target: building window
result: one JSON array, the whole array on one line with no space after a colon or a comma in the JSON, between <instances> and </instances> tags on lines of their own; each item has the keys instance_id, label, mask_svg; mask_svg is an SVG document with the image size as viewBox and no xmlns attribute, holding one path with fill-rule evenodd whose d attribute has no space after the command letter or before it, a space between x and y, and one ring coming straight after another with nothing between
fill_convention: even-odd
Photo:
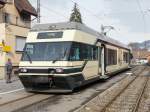
<instances>
[{"instance_id":1,"label":"building window","mask_svg":"<svg viewBox=\"0 0 150 112\"><path fill-rule=\"evenodd\" d=\"M10 23L11 22L10 15L11 14L5 13L4 14L4 19L5 23Z\"/></svg>"},{"instance_id":2,"label":"building window","mask_svg":"<svg viewBox=\"0 0 150 112\"><path fill-rule=\"evenodd\" d=\"M117 50L107 49L107 65L116 65L117 63Z\"/></svg>"},{"instance_id":3,"label":"building window","mask_svg":"<svg viewBox=\"0 0 150 112\"><path fill-rule=\"evenodd\" d=\"M22 52L24 48L26 40L26 38L25 37L17 36L16 37L16 44L15 48L16 52Z\"/></svg>"},{"instance_id":4,"label":"building window","mask_svg":"<svg viewBox=\"0 0 150 112\"><path fill-rule=\"evenodd\" d=\"M30 22L31 20L31 16L30 15L25 13L21 13L20 16L21 14L21 19L26 22Z\"/></svg>"}]
</instances>

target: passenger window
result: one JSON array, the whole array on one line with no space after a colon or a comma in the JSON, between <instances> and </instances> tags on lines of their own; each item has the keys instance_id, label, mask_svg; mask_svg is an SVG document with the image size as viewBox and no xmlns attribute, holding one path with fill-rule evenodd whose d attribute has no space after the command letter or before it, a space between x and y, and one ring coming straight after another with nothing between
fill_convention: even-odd
<instances>
[{"instance_id":1,"label":"passenger window","mask_svg":"<svg viewBox=\"0 0 150 112\"><path fill-rule=\"evenodd\" d=\"M107 50L107 65L116 65L117 63L117 51L116 50L108 49Z\"/></svg>"},{"instance_id":2,"label":"passenger window","mask_svg":"<svg viewBox=\"0 0 150 112\"><path fill-rule=\"evenodd\" d=\"M98 58L98 47L93 47L92 52L92 56L93 60L97 60Z\"/></svg>"},{"instance_id":3,"label":"passenger window","mask_svg":"<svg viewBox=\"0 0 150 112\"><path fill-rule=\"evenodd\" d=\"M69 60L74 60L72 61L76 60L80 60L80 50L79 46L75 46L73 45L70 52Z\"/></svg>"},{"instance_id":4,"label":"passenger window","mask_svg":"<svg viewBox=\"0 0 150 112\"><path fill-rule=\"evenodd\" d=\"M70 53L69 60L76 61L80 61L89 60L89 61L93 60L97 60L98 55L97 51L98 53L98 48L94 46L83 44L77 43L73 43L71 49Z\"/></svg>"},{"instance_id":5,"label":"passenger window","mask_svg":"<svg viewBox=\"0 0 150 112\"><path fill-rule=\"evenodd\" d=\"M78 55L80 55L79 48L74 48L72 51L71 59L74 60L80 60L80 56Z\"/></svg>"},{"instance_id":6,"label":"passenger window","mask_svg":"<svg viewBox=\"0 0 150 112\"><path fill-rule=\"evenodd\" d=\"M81 50L82 51L81 56L83 60L87 60L85 59L91 60L92 58L92 51L91 46L87 45L82 45Z\"/></svg>"},{"instance_id":7,"label":"passenger window","mask_svg":"<svg viewBox=\"0 0 150 112\"><path fill-rule=\"evenodd\" d=\"M127 64L129 61L129 53L125 52L123 54L123 59Z\"/></svg>"}]
</instances>

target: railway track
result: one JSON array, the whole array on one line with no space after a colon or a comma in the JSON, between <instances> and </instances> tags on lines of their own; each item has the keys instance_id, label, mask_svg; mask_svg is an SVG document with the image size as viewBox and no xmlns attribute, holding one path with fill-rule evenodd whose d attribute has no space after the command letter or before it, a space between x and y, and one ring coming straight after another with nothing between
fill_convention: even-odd
<instances>
[{"instance_id":1,"label":"railway track","mask_svg":"<svg viewBox=\"0 0 150 112\"><path fill-rule=\"evenodd\" d=\"M131 84L122 91L120 93L117 97L113 99L113 101L108 104L105 108L103 108L101 112L136 112L136 111L138 107L138 103L140 100L144 90L147 84L148 79L145 77L141 77L141 76L137 78L131 83Z\"/></svg>"},{"instance_id":2,"label":"railway track","mask_svg":"<svg viewBox=\"0 0 150 112\"><path fill-rule=\"evenodd\" d=\"M141 100L145 90L147 88L148 82L150 82L148 77L146 76L149 72L149 68L148 67L144 67L141 71L134 75L128 76L124 79L119 82L110 88L99 95L83 106L74 112L137 112ZM140 111L138 112L142 112L144 111ZM143 107L142 105L141 107ZM148 112L147 110L146 112Z\"/></svg>"},{"instance_id":3,"label":"railway track","mask_svg":"<svg viewBox=\"0 0 150 112\"><path fill-rule=\"evenodd\" d=\"M86 102L90 100L91 98L95 97L96 94L97 95L107 89L115 83L110 83L108 82L112 82L112 81L112 80L116 80L116 81L113 81L114 82L116 83L120 81L121 80L122 80L126 77L125 73L115 76L117 77L121 76L120 77L117 81L115 78L113 77L108 80L107 83L97 83L95 86L95 83L92 87L89 87L85 90L80 90L80 92L78 93L67 95L61 95L55 96L47 100L45 100L42 102L29 106L19 110L20 111L14 111L17 112L23 112L21 111L26 112L61 112L59 111L67 112L71 112L77 108L81 105L82 105ZM126 72L128 73L134 73L136 74L141 71L142 67L136 67L134 68L129 71ZM97 88L98 90L97 92L97 90L91 91L91 89L89 88L95 88L95 89ZM107 85L104 90L104 87L99 87L103 85ZM94 96L92 96L92 91L93 91ZM89 98L89 91L91 95ZM102 90L98 88L103 88ZM83 100L86 99L86 101ZM70 106L71 105L73 106Z\"/></svg>"},{"instance_id":4,"label":"railway track","mask_svg":"<svg viewBox=\"0 0 150 112\"><path fill-rule=\"evenodd\" d=\"M17 110L21 108L23 108L30 105L34 104L47 99L51 97L53 97L53 95L38 94L32 94L22 97L12 100L9 101L4 103L0 104L0 112L12 112ZM18 95L19 97L19 94Z\"/></svg>"},{"instance_id":5,"label":"railway track","mask_svg":"<svg viewBox=\"0 0 150 112\"><path fill-rule=\"evenodd\" d=\"M141 99L138 103L138 109L137 107L136 112L150 112L150 78L148 75L147 80L148 78L147 84L144 91L143 92L142 96L141 94Z\"/></svg>"},{"instance_id":6,"label":"railway track","mask_svg":"<svg viewBox=\"0 0 150 112\"><path fill-rule=\"evenodd\" d=\"M22 97L18 98L14 100L9 101L2 104L0 104L0 112L22 112L22 109L25 110L27 109L28 111L28 108L32 107L32 105L40 105L41 102L46 102L46 106L48 102L48 101L52 101L51 102L59 99L59 100L63 98L64 96L66 100L68 97L70 100L70 101L75 99L71 99L71 96L73 98L74 97L78 96L78 93L77 95L73 95L74 96L73 97L72 96L72 95L56 95L42 94L29 94L29 95ZM136 67L132 69L132 73L134 70L134 73L132 77L133 78L130 78L129 82L134 79L135 76L136 78L136 73L137 75L140 71L141 73L141 68L143 71L144 67L142 69L141 66L139 70L138 67ZM120 79L121 80L129 79L127 77L129 76L125 76ZM116 81L120 84L126 83L124 82L126 81L120 81L123 83L119 83L121 82L119 81L120 82ZM79 93L81 99L82 94L84 95L84 91L83 93L81 93L83 92ZM20 93L21 94L20 92L18 95L18 97ZM111 80L110 78L109 80ZM107 94L109 94L108 92ZM48 106L50 106L49 104ZM89 112L91 112L90 110Z\"/></svg>"}]
</instances>

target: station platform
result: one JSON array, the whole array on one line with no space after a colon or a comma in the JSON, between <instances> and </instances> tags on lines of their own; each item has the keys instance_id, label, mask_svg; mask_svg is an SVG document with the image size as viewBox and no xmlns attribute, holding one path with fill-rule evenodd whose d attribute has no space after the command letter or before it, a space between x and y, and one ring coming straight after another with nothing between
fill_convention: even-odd
<instances>
[{"instance_id":1,"label":"station platform","mask_svg":"<svg viewBox=\"0 0 150 112\"><path fill-rule=\"evenodd\" d=\"M11 91L23 88L23 86L18 77L14 75L13 74L11 81L13 82L9 83L8 82L7 84L5 79L1 80L0 81L0 93L2 93Z\"/></svg>"}]
</instances>

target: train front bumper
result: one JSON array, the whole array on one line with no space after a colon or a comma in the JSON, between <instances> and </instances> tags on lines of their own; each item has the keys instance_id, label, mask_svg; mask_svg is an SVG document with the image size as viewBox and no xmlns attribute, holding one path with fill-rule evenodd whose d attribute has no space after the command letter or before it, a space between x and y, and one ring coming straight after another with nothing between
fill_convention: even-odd
<instances>
[{"instance_id":1,"label":"train front bumper","mask_svg":"<svg viewBox=\"0 0 150 112\"><path fill-rule=\"evenodd\" d=\"M44 75L46 76L38 75L19 75L19 77L26 90L32 92L32 91L35 92L62 92L60 93L68 92L72 92L74 88L75 88L82 85L83 80L83 76L80 74L75 74L77 75L69 76L56 76Z\"/></svg>"}]
</instances>

